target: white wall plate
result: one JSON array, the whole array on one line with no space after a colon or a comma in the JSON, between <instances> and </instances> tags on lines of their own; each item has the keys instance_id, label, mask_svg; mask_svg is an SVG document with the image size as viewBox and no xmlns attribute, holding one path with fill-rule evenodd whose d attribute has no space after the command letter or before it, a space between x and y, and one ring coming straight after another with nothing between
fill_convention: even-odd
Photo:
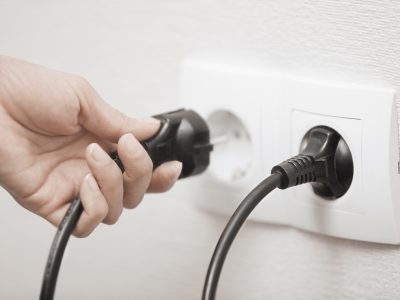
<instances>
[{"instance_id":1,"label":"white wall plate","mask_svg":"<svg viewBox=\"0 0 400 300\"><path fill-rule=\"evenodd\" d=\"M274 130L263 132L263 123L266 118L272 121L277 118L276 112L280 110L280 103L278 102L279 80L264 72L254 69L237 68L224 65L212 64L203 61L189 60L184 63L181 71L180 94L181 103L183 107L194 109L207 119L217 111L229 111L241 120L249 134L250 146L250 152L245 156L236 157L237 162L249 161L249 167L243 176L236 177L229 174L224 177L220 176L221 172L232 171L231 167L222 165L218 162L212 163L206 173L192 180L186 180L192 192L191 196L200 207L221 214L231 214L251 188L269 174L269 169L265 169L264 157L270 158L274 156L274 148L266 148L261 144L265 140L271 140L271 143L279 143ZM269 199L267 206L263 202L253 214L251 218L263 221L267 214L270 221L282 223L286 221L286 209L283 201L279 201L275 195L274 199ZM263 106L267 98L270 109L267 113L263 112ZM218 153L212 153L211 160L225 158ZM215 152L220 152L218 144L215 148ZM227 133L232 129L227 126ZM236 148L231 150L236 152ZM224 169L215 169L219 167Z\"/></svg>"},{"instance_id":2,"label":"white wall plate","mask_svg":"<svg viewBox=\"0 0 400 300\"><path fill-rule=\"evenodd\" d=\"M400 218L400 178L397 167L398 157L398 133L397 117L394 99L394 90L354 85L344 83L313 80L304 80L297 78L283 78L285 85L280 98L283 106L281 127L282 132L280 144L284 147L282 152L289 156L297 153L301 139L310 128L319 125L325 125L333 128L342 135L349 146L353 156L354 172L352 184L345 195L335 201L328 201L315 195L310 187L306 185L297 187L287 191L290 224L297 227L333 236L375 242L399 244L400 240L399 222Z\"/></svg>"},{"instance_id":3,"label":"white wall plate","mask_svg":"<svg viewBox=\"0 0 400 300\"><path fill-rule=\"evenodd\" d=\"M227 138L229 142L222 146L217 145L209 170L202 176L187 182L198 205L214 212L230 215L246 194L260 181L268 175L273 166L288 158L297 154L302 137L311 128L317 125L325 125L333 128L343 136L352 151L354 165L354 175L352 185L346 194L337 200L329 201L316 196L308 184L283 191L275 191L259 205L250 218L254 220L291 225L300 228L333 236L374 242L400 244L400 178L397 167L398 157L398 132L393 90L379 87L360 86L342 83L292 77L263 70L208 63L200 60L188 60L183 65L181 76L181 106L194 109L207 118L211 118L212 135L218 135L219 140Z\"/></svg>"}]
</instances>

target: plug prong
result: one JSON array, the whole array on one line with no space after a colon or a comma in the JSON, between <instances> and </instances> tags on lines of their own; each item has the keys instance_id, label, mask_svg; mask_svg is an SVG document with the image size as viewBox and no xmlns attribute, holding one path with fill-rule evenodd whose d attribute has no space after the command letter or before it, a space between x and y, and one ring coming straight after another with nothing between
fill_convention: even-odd
<instances>
[{"instance_id":1,"label":"plug prong","mask_svg":"<svg viewBox=\"0 0 400 300\"><path fill-rule=\"evenodd\" d=\"M230 138L228 134L223 134L225 135L214 136L216 137L211 137L211 144L214 146L216 146L227 143L230 139Z\"/></svg>"}]
</instances>

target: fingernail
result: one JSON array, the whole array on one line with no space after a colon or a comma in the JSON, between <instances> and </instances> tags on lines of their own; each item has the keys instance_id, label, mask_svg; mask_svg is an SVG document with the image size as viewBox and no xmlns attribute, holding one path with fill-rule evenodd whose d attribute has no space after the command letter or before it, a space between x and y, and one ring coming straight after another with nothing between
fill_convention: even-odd
<instances>
[{"instance_id":1,"label":"fingernail","mask_svg":"<svg viewBox=\"0 0 400 300\"><path fill-rule=\"evenodd\" d=\"M173 174L172 180L173 182L177 180L181 174L182 170L182 163L178 161L169 161L171 162L167 162L163 165L165 165L169 168L171 175Z\"/></svg>"},{"instance_id":2,"label":"fingernail","mask_svg":"<svg viewBox=\"0 0 400 300\"><path fill-rule=\"evenodd\" d=\"M91 173L88 173L85 177L84 179L85 181L92 190L97 190L99 189L96 181L94 177Z\"/></svg>"},{"instance_id":3,"label":"fingernail","mask_svg":"<svg viewBox=\"0 0 400 300\"><path fill-rule=\"evenodd\" d=\"M107 153L97 144L96 145L95 143L90 146L90 154L96 162L104 162L108 161L109 157Z\"/></svg>"},{"instance_id":4,"label":"fingernail","mask_svg":"<svg viewBox=\"0 0 400 300\"><path fill-rule=\"evenodd\" d=\"M138 147L140 146L139 142L134 138L132 134L126 134L124 137L124 144L126 152L128 155L132 155L136 153L138 151Z\"/></svg>"},{"instance_id":5,"label":"fingernail","mask_svg":"<svg viewBox=\"0 0 400 300\"><path fill-rule=\"evenodd\" d=\"M142 122L152 126L159 126L160 124L160 120L159 120L155 118L149 117L144 118L140 119L140 122Z\"/></svg>"}]
</instances>

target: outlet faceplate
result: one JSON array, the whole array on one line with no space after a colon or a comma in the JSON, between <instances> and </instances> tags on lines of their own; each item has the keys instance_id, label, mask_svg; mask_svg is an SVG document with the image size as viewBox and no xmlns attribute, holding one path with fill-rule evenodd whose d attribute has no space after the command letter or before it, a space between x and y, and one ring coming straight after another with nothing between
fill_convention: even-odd
<instances>
[{"instance_id":1,"label":"outlet faceplate","mask_svg":"<svg viewBox=\"0 0 400 300\"><path fill-rule=\"evenodd\" d=\"M218 135L238 139L230 142L236 152L228 153L230 148L220 149L216 145L216 155L211 157L211 166L205 175L187 181L198 205L210 211L229 216L248 192L260 181L268 175L273 166L298 153L300 142L305 133L314 126L325 125L333 128L343 136L352 151L354 166L354 175L352 185L346 194L337 200L329 201L316 196L308 184L283 191L275 191L259 205L250 218L254 220L290 225L307 230L333 236L366 241L395 244L400 244L400 176L398 172L398 132L397 117L393 90L387 88L353 85L345 83L299 78L263 70L229 66L221 64L213 64L199 60L187 60L183 65L181 76L181 105L194 109L210 120L212 132L218 131ZM227 131L224 135L224 123ZM214 158L220 161L213 163ZM222 152L227 151L226 157Z\"/></svg>"}]
</instances>

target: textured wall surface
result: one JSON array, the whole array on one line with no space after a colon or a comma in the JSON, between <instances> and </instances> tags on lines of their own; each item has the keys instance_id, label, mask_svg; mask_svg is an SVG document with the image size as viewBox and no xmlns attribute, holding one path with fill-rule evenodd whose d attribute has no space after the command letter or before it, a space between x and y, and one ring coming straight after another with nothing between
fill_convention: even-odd
<instances>
[{"instance_id":1,"label":"textured wall surface","mask_svg":"<svg viewBox=\"0 0 400 300\"><path fill-rule=\"evenodd\" d=\"M22 58L86 76L107 100L131 115L144 115L175 108L178 89L178 70L180 61L187 56L198 56L212 60L222 60L284 70L293 73L400 87L400 3L395 1L363 0L336 1L258 0L117 0L53 1L47 0L0 0L0 53ZM71 240L62 269L56 299L199 299L206 267L215 242L225 222L224 218L208 214L193 207L190 202L190 193L183 182L167 195L149 196L137 210L126 212L114 227L102 226L87 240ZM285 227L248 223L234 245L227 261L220 287L220 299L400 299L400 247L371 244L324 237ZM54 230L44 221L20 208L5 192L1 192L0 219L0 299L33 299L38 293L44 264Z\"/></svg>"}]
</instances>

